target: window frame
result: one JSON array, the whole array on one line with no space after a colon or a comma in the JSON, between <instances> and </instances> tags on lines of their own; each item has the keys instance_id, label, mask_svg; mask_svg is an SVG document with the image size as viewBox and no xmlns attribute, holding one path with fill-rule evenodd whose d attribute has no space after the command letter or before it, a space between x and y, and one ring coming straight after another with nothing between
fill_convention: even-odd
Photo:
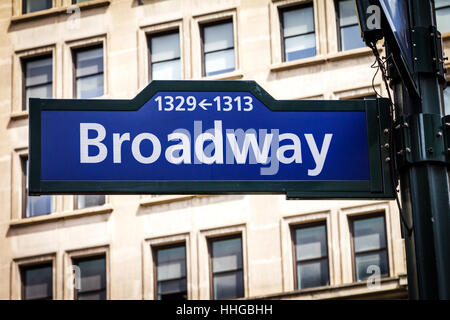
<instances>
[{"instance_id":1,"label":"window frame","mask_svg":"<svg viewBox=\"0 0 450 320\"><path fill-rule=\"evenodd\" d=\"M387 271L387 275L384 277L389 277L390 275L389 247L387 230L386 219L386 211L378 211L374 212L365 214L360 214L353 216L348 217L349 224L350 238L351 244L352 272L352 276L353 282L357 282L356 265L356 255L359 254L375 253L376 252L386 251L386 255L387 261L386 260ZM384 227L385 244L385 248L369 250L361 252L355 253L354 222L360 220L365 220L373 218L377 218L379 217L383 217ZM380 278L384 276L380 274ZM362 280L358 282L362 282L366 280Z\"/></svg>"},{"instance_id":2,"label":"window frame","mask_svg":"<svg viewBox=\"0 0 450 320\"><path fill-rule=\"evenodd\" d=\"M94 253L89 255L75 256L73 256L70 258L72 265L75 265L79 267L79 262L87 261L96 259L103 258L105 263L105 286L103 289L99 290L89 291L90 292L88 293L105 291L105 300L108 300L108 275L107 260L107 256L106 252L97 252L99 253ZM78 297L78 290L75 288L73 288L73 300L79 300Z\"/></svg>"},{"instance_id":3,"label":"window frame","mask_svg":"<svg viewBox=\"0 0 450 320\"><path fill-rule=\"evenodd\" d=\"M190 299L189 298L189 294L188 273L187 252L187 244L185 239L180 241L172 242L173 243L159 244L151 245L151 252L153 264L153 289L154 299L158 301L158 283L161 281L158 281L158 258L157 254L159 250L172 249L170 248L184 247L185 255L185 263L186 273L185 277L180 278L176 278L168 280L162 280L165 281L170 281L177 280L186 279L186 300Z\"/></svg>"},{"instance_id":4,"label":"window frame","mask_svg":"<svg viewBox=\"0 0 450 320\"><path fill-rule=\"evenodd\" d=\"M182 56L182 46L181 31L178 25L172 28L165 29L153 32L145 33L145 36L147 44L147 54L148 58L147 63L148 73L147 80L148 78L148 83L153 80L153 76L152 67L154 63L152 61L152 53L151 42L152 38L162 36L174 34L178 34L179 46L180 48L179 57L155 62L156 63L170 62L171 61L180 60L180 77L182 81L184 79L183 75Z\"/></svg>"},{"instance_id":5,"label":"window frame","mask_svg":"<svg viewBox=\"0 0 450 320\"><path fill-rule=\"evenodd\" d=\"M342 52L360 49L366 47L364 46L358 48L343 50L342 41L342 29L348 27L358 26L358 22L349 25L343 26L341 26L340 19L340 2L344 1L346 0L334 0L335 10L336 23L337 39L337 44L338 52ZM357 17L357 13L355 12L355 13Z\"/></svg>"},{"instance_id":6,"label":"window frame","mask_svg":"<svg viewBox=\"0 0 450 320\"><path fill-rule=\"evenodd\" d=\"M50 202L51 208L50 213L33 216L27 216L28 204L28 197L27 178L26 171L27 173L27 168L26 164L29 159L29 154L20 154L19 156L21 175L20 181L21 185L20 201L21 205L21 211L20 215L21 219L28 219L39 216L44 216L49 215L56 212L55 207L54 199L54 195L48 195L51 196Z\"/></svg>"},{"instance_id":7,"label":"window frame","mask_svg":"<svg viewBox=\"0 0 450 320\"><path fill-rule=\"evenodd\" d=\"M78 208L78 197L81 195L74 195L73 198L73 210L81 210L93 208L101 207L107 204L107 196L108 195L104 194L104 202L103 204L93 205L95 206L90 206L82 208ZM94 196L98 196L102 194L100 194L91 194ZM91 196L88 194L84 195L82 196Z\"/></svg>"},{"instance_id":8,"label":"window frame","mask_svg":"<svg viewBox=\"0 0 450 320\"><path fill-rule=\"evenodd\" d=\"M27 1L31 1L29 0L21 0L21 15L31 14L33 13L40 12L45 10L49 10L55 7L55 5L54 0L49 0L51 5L49 8L47 8L40 10L30 12L26 12L26 9Z\"/></svg>"},{"instance_id":9,"label":"window frame","mask_svg":"<svg viewBox=\"0 0 450 320\"><path fill-rule=\"evenodd\" d=\"M281 44L280 42L281 50L281 63L291 62L293 61L306 59L315 57L318 55L318 51L316 31L316 24L315 11L314 0L304 2L292 4L284 6L279 6L277 7L279 23L280 32L280 36ZM314 29L313 32L309 32L301 34L292 35L285 38L284 35L284 13L287 12L307 8L312 7L312 13L313 25ZM313 56L297 59L286 61L285 39L295 37L301 36L308 35L313 33L315 36L315 45L314 47L316 52Z\"/></svg>"},{"instance_id":10,"label":"window frame","mask_svg":"<svg viewBox=\"0 0 450 320\"><path fill-rule=\"evenodd\" d=\"M299 280L298 275L298 271L297 267L298 263L316 261L320 261L326 258L328 269L328 287L331 283L331 279L330 272L331 274L330 261L330 255L328 243L328 232L327 219L319 220L316 221L290 225L291 241L292 255L293 259L292 261L293 265L294 283L294 289L299 291L309 289L309 288L298 289ZM306 259L307 260L298 261L295 238L295 234L297 230L310 228L324 225L325 229L325 235L326 253L325 257Z\"/></svg>"},{"instance_id":11,"label":"window frame","mask_svg":"<svg viewBox=\"0 0 450 320\"><path fill-rule=\"evenodd\" d=\"M101 97L106 94L106 81L105 74L106 76L105 53L105 43L102 41L98 42L92 43L87 43L86 45L78 46L74 46L70 48L72 61L72 94L74 98L78 99L82 99L77 96L77 80L81 78L91 77L102 74L103 76L103 94L97 97L85 98L86 99L93 99ZM91 74L87 76L83 76L77 77L77 54L81 52L86 51L92 50L102 48L102 55L103 71Z\"/></svg>"},{"instance_id":12,"label":"window frame","mask_svg":"<svg viewBox=\"0 0 450 320\"><path fill-rule=\"evenodd\" d=\"M39 86L51 84L52 86L52 98L54 91L54 70L53 51L40 54L31 56L26 56L20 57L21 77L22 78L21 85L21 112L28 112L26 97L26 88L27 90L26 82L27 78L26 69L26 63L36 61L42 59L50 58L52 63L51 66L52 71L51 82L47 82L43 84L29 86L29 88Z\"/></svg>"},{"instance_id":13,"label":"window frame","mask_svg":"<svg viewBox=\"0 0 450 320\"><path fill-rule=\"evenodd\" d=\"M209 291L210 295L210 299L215 300L214 291L214 274L222 274L242 272L242 286L243 288L242 293L242 297L229 298L227 299L244 298L246 295L245 266L244 263L244 249L243 236L242 232L238 232L240 233L235 233L222 236L212 236L207 239L208 257L209 277L210 289ZM214 273L213 268L213 242L222 241L227 240L236 239L240 237L241 243L241 253L242 265L240 269L236 269L232 270L222 271Z\"/></svg>"},{"instance_id":14,"label":"window frame","mask_svg":"<svg viewBox=\"0 0 450 320\"><path fill-rule=\"evenodd\" d=\"M201 77L213 77L222 75L233 72L237 71L236 46L236 37L234 16L225 16L221 18L211 21L199 22L200 39L201 67ZM216 50L209 52L205 52L205 38L204 31L206 27L210 27L223 24L226 24L231 22L233 41L233 47L228 47L224 49ZM230 71L223 72L211 75L207 75L206 72L205 58L206 54L221 52L232 49L233 49L234 57L234 69Z\"/></svg>"},{"instance_id":15,"label":"window frame","mask_svg":"<svg viewBox=\"0 0 450 320\"><path fill-rule=\"evenodd\" d=\"M94 1L92 0L88 0L80 2L77 2L77 0L72 0L71 3L73 5L75 5L87 2Z\"/></svg>"},{"instance_id":16,"label":"window frame","mask_svg":"<svg viewBox=\"0 0 450 320\"><path fill-rule=\"evenodd\" d=\"M40 261L36 261L29 263L18 264L20 284L20 299L23 300L54 300L55 298L55 294L54 290L55 286L54 263L53 259L47 259L49 260ZM26 299L25 294L25 289L24 276L25 270L23 269L31 269L36 268L40 266L46 266L49 265L51 269L51 288L52 294L50 298L48 297L44 299Z\"/></svg>"},{"instance_id":17,"label":"window frame","mask_svg":"<svg viewBox=\"0 0 450 320\"><path fill-rule=\"evenodd\" d=\"M437 20L436 15L437 11L450 8L450 4L448 5L443 6L438 8L436 8L435 3L436 2L433 2L435 13L435 19L436 21L435 22L437 26ZM445 32L442 34L450 33L450 31L446 32Z\"/></svg>"},{"instance_id":18,"label":"window frame","mask_svg":"<svg viewBox=\"0 0 450 320\"><path fill-rule=\"evenodd\" d=\"M442 89L442 93L443 109L443 115L445 116L450 115L450 102L448 106L446 106L445 101L445 92L448 88L450 91L450 78L448 77L446 77L446 87ZM447 108L449 112L447 114ZM447 66L446 66L447 68L449 67Z\"/></svg>"}]
</instances>

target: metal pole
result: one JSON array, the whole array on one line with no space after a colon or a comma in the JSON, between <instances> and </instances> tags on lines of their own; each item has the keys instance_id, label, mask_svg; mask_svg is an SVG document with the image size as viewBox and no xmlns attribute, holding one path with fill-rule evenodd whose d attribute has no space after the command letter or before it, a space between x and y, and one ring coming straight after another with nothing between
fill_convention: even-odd
<instances>
[{"instance_id":1,"label":"metal pole","mask_svg":"<svg viewBox=\"0 0 450 320\"><path fill-rule=\"evenodd\" d=\"M406 216L412 218L413 226L413 231L410 237L405 237L408 265L409 281L411 299L450 299L450 195L449 178L447 166L444 162L434 161L412 162L400 170L400 175L403 211ZM401 105L400 113L405 116L422 114L443 116L442 88L439 82L438 76L435 72L419 71L416 76L421 98L419 101L412 101L408 98L405 99L404 88L400 89L398 84L393 86L394 93ZM412 19L411 24L413 29L424 28L431 31L430 27L435 26L434 6L432 0L408 0L412 10ZM418 53L431 44L429 34L422 34L415 37L414 44ZM410 126L411 136L420 137L419 140L425 142L430 133L424 131L422 126ZM434 151L428 148L430 154Z\"/></svg>"}]
</instances>

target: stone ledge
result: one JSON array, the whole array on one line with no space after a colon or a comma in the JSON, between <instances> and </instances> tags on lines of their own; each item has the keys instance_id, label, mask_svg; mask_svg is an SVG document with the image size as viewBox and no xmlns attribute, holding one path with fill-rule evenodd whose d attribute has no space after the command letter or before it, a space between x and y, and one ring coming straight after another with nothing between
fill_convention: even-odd
<instances>
[{"instance_id":1,"label":"stone ledge","mask_svg":"<svg viewBox=\"0 0 450 320\"><path fill-rule=\"evenodd\" d=\"M275 72L289 70L304 67L322 64L324 63L337 61L342 60L355 58L356 57L367 56L372 54L372 50L366 46L361 48L346 51L342 51L334 53L330 53L325 55L317 55L312 57L274 64L270 66L270 71ZM377 47L380 52L383 50L383 46L379 45Z\"/></svg>"},{"instance_id":2,"label":"stone ledge","mask_svg":"<svg viewBox=\"0 0 450 320\"><path fill-rule=\"evenodd\" d=\"M270 70L275 72L279 71L283 71L297 68L315 65L321 64L326 62L327 60L326 56L320 55L318 55L313 57L301 59L275 64L270 66Z\"/></svg>"},{"instance_id":3,"label":"stone ledge","mask_svg":"<svg viewBox=\"0 0 450 320\"><path fill-rule=\"evenodd\" d=\"M14 24L26 21L38 19L60 14L67 13L67 9L75 6L80 8L80 10L108 6L111 1L109 0L94 0L83 3L60 7L54 7L49 9L23 14L16 16L11 17L11 23Z\"/></svg>"},{"instance_id":4,"label":"stone ledge","mask_svg":"<svg viewBox=\"0 0 450 320\"><path fill-rule=\"evenodd\" d=\"M243 78L243 74L242 72L238 70L234 70L234 71L229 72L212 76L206 76L202 77L202 80L234 80L241 79Z\"/></svg>"},{"instance_id":5,"label":"stone ledge","mask_svg":"<svg viewBox=\"0 0 450 320\"><path fill-rule=\"evenodd\" d=\"M377 296L384 296L389 299L408 298L407 285L407 277L404 273L395 277L383 278L380 281L380 287L378 288L369 289L366 282L356 282L331 286L325 286L314 288L310 288L302 290L297 290L284 293L244 298L241 300L250 299L270 299L274 300L283 299L295 300L312 299L371 299Z\"/></svg>"},{"instance_id":6,"label":"stone ledge","mask_svg":"<svg viewBox=\"0 0 450 320\"><path fill-rule=\"evenodd\" d=\"M106 205L75 210L68 213L64 212L60 213L53 213L34 217L12 220L10 223L10 227L13 228L29 226L37 224L49 223L58 221L63 220L79 218L109 213L113 212L113 207L107 203Z\"/></svg>"},{"instance_id":7,"label":"stone ledge","mask_svg":"<svg viewBox=\"0 0 450 320\"><path fill-rule=\"evenodd\" d=\"M197 197L196 195L160 195L162 196L154 197L155 198L145 196L145 197L140 200L140 205L144 207L163 204L180 201L188 200Z\"/></svg>"}]
</instances>

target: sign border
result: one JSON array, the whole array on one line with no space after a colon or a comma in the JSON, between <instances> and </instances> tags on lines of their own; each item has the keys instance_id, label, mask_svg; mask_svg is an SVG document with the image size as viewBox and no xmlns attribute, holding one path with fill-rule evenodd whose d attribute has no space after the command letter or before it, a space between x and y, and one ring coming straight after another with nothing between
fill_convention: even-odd
<instances>
[{"instance_id":1,"label":"sign border","mask_svg":"<svg viewBox=\"0 0 450 320\"><path fill-rule=\"evenodd\" d=\"M319 199L347 199L351 198L366 199L391 199L395 197L392 182L390 165L383 160L389 156L389 151L382 147L387 142L383 130L389 127L389 108L387 99L344 100L276 100L254 81L238 80L183 80L179 81L160 80L153 81L132 100L88 99L44 99L30 98L29 109L29 160L30 166L29 195L60 194L253 194L286 194L288 198ZM133 180L125 181L110 180L106 181L41 181L41 110L55 110L80 111L84 110L101 111L135 111L139 109L156 94L162 92L249 92L269 109L275 112L292 111L338 112L353 111L365 112L368 134L370 181L338 181L333 180L297 181L269 181L251 180L237 181L233 180L201 181L137 181Z\"/></svg>"}]
</instances>

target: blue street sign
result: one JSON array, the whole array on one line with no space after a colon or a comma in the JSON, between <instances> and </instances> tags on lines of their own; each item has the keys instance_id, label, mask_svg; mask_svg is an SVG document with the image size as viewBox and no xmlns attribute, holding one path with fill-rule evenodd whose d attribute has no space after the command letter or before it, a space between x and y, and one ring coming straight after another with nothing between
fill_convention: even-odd
<instances>
[{"instance_id":1,"label":"blue street sign","mask_svg":"<svg viewBox=\"0 0 450 320\"><path fill-rule=\"evenodd\" d=\"M357 197L372 197L381 198L391 196L389 169L382 160L382 140L380 114L383 100L349 101L276 101L254 82L242 81L154 81L133 100L30 100L30 194L59 193L286 193L292 196L322 197L327 191L330 197L345 198L353 191Z\"/></svg>"}]
</instances>

